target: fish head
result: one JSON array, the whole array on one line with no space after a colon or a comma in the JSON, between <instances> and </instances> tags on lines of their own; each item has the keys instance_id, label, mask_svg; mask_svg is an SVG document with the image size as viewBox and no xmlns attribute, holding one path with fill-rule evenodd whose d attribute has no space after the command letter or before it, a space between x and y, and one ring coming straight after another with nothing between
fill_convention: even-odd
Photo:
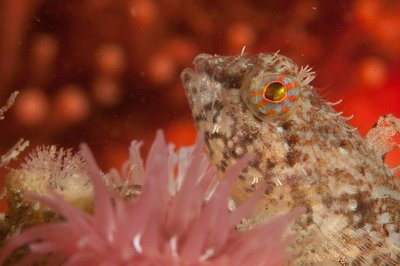
<instances>
[{"instance_id":1,"label":"fish head","mask_svg":"<svg viewBox=\"0 0 400 266\"><path fill-rule=\"evenodd\" d=\"M311 107L316 94L309 84L315 76L308 67L299 69L291 59L277 53L271 54L261 54L254 56L241 55L235 56L215 56L204 54L197 56L194 61L195 69L186 69L182 72L181 77L188 99L194 121L198 130L204 133L209 157L221 172L246 153L251 153L253 157L249 168L245 169L251 177L251 183L270 175L270 169L278 165L282 168L286 167L288 158L287 140L284 133L290 126L294 122L299 124L304 123L304 115Z\"/></svg>"}]
</instances>

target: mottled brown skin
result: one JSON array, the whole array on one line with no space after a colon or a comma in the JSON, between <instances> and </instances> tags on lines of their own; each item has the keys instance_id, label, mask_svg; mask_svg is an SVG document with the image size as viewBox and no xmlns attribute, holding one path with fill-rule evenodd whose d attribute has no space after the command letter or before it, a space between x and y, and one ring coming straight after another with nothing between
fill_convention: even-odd
<instances>
[{"instance_id":1,"label":"mottled brown skin","mask_svg":"<svg viewBox=\"0 0 400 266\"><path fill-rule=\"evenodd\" d=\"M357 131L347 124L346 119L332 109L331 105L320 98L310 83L314 74L308 69L300 69L288 58L278 54L262 54L255 56L242 55L229 57L202 54L195 58L195 70L187 69L181 75L197 129L205 133L208 156L221 173L244 154L249 153L254 156L252 161L239 177L233 191L233 198L236 204L242 203L255 191L262 181L267 185L264 195L252 217L242 225L243 230L278 214L287 212L298 206L305 206L308 211L291 226L290 230L300 233L297 242L291 246L291 265L400 265L400 192L398 183L392 170L385 165L382 158L386 151L379 148L379 141L367 142ZM285 73L296 78L300 92L300 96L288 113L262 117L253 112L243 97L251 84L262 79L263 75ZM399 120L391 117L395 125L399 128Z\"/></svg>"}]
</instances>

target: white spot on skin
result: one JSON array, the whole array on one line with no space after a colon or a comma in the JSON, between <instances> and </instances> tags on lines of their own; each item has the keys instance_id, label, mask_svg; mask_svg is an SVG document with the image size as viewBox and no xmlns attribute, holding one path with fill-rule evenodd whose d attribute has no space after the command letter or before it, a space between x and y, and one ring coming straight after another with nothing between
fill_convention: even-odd
<instances>
[{"instance_id":1,"label":"white spot on skin","mask_svg":"<svg viewBox=\"0 0 400 266\"><path fill-rule=\"evenodd\" d=\"M358 205L356 200L352 199L351 199L348 204L348 206L349 210L354 211L357 209Z\"/></svg>"},{"instance_id":2,"label":"white spot on skin","mask_svg":"<svg viewBox=\"0 0 400 266\"><path fill-rule=\"evenodd\" d=\"M283 127L277 126L279 127L276 127L277 132L279 133L283 133L284 131Z\"/></svg>"},{"instance_id":3,"label":"white spot on skin","mask_svg":"<svg viewBox=\"0 0 400 266\"><path fill-rule=\"evenodd\" d=\"M284 147L286 151L289 151L289 145L286 143L284 143Z\"/></svg>"},{"instance_id":4,"label":"white spot on skin","mask_svg":"<svg viewBox=\"0 0 400 266\"><path fill-rule=\"evenodd\" d=\"M343 155L347 155L348 153L348 151L341 147L339 147L339 152Z\"/></svg>"},{"instance_id":5,"label":"white spot on skin","mask_svg":"<svg viewBox=\"0 0 400 266\"><path fill-rule=\"evenodd\" d=\"M238 146L238 147L235 148L235 153L240 156L241 155L242 155L244 150L243 149L243 148Z\"/></svg>"},{"instance_id":6,"label":"white spot on skin","mask_svg":"<svg viewBox=\"0 0 400 266\"><path fill-rule=\"evenodd\" d=\"M383 213L377 217L377 223L380 224L387 224L392 222L391 215L389 213L385 212L386 213Z\"/></svg>"},{"instance_id":7,"label":"white spot on skin","mask_svg":"<svg viewBox=\"0 0 400 266\"><path fill-rule=\"evenodd\" d=\"M218 133L219 129L219 126L218 125L214 125L213 132L214 133Z\"/></svg>"},{"instance_id":8,"label":"white spot on skin","mask_svg":"<svg viewBox=\"0 0 400 266\"><path fill-rule=\"evenodd\" d=\"M252 181L251 185L254 185L258 183L259 181L259 179L258 178L254 176Z\"/></svg>"},{"instance_id":9,"label":"white spot on skin","mask_svg":"<svg viewBox=\"0 0 400 266\"><path fill-rule=\"evenodd\" d=\"M356 225L357 224L361 221L361 216L359 215L354 215L353 217L353 221Z\"/></svg>"},{"instance_id":10,"label":"white spot on skin","mask_svg":"<svg viewBox=\"0 0 400 266\"><path fill-rule=\"evenodd\" d=\"M230 198L229 199L228 204L228 208L230 211L234 211L236 208L235 202Z\"/></svg>"}]
</instances>

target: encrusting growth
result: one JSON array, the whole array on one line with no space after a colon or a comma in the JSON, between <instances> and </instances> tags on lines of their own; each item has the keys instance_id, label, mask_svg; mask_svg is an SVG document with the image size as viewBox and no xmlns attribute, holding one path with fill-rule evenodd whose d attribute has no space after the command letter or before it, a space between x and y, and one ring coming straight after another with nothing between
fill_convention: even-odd
<instances>
[{"instance_id":1,"label":"encrusting growth","mask_svg":"<svg viewBox=\"0 0 400 266\"><path fill-rule=\"evenodd\" d=\"M8 208L7 217L8 221L15 229L51 221L56 219L54 212L49 211L48 207L43 206L36 201L29 200L24 197L24 194L31 193L40 196L44 196L49 195L50 191L57 192L67 202L83 210L90 211L92 206L93 191L84 161L80 154L73 154L71 150L58 149L53 145L48 147L39 147L32 151L18 169L13 169L7 177L6 181Z\"/></svg>"}]
</instances>

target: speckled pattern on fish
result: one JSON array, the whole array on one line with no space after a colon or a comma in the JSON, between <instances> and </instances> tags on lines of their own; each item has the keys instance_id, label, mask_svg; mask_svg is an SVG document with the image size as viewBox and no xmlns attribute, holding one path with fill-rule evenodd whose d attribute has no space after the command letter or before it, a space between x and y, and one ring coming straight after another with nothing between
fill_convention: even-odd
<instances>
[{"instance_id":1,"label":"speckled pattern on fish","mask_svg":"<svg viewBox=\"0 0 400 266\"><path fill-rule=\"evenodd\" d=\"M208 156L221 173L245 153L253 154L253 160L236 181L232 194L235 204L239 205L253 193L262 182L266 183L265 192L252 216L240 226L244 230L278 214L285 213L298 206L305 206L307 210L288 230L298 232L298 240L290 248L290 265L400 265L400 185L394 174L394 169L390 169L383 161L384 155L396 147L391 141L392 136L400 133L400 120L390 115L381 117L365 139L347 123L347 119L343 117L332 108L333 103L325 102L310 84L315 75L308 67L299 68L287 57L276 53L270 54L227 56L213 56L205 54L197 56L194 62L196 70L186 69L181 75L197 129L205 133ZM287 89L285 98L273 101L266 98L265 91L271 82L278 88L290 83L293 88Z\"/></svg>"}]
</instances>

